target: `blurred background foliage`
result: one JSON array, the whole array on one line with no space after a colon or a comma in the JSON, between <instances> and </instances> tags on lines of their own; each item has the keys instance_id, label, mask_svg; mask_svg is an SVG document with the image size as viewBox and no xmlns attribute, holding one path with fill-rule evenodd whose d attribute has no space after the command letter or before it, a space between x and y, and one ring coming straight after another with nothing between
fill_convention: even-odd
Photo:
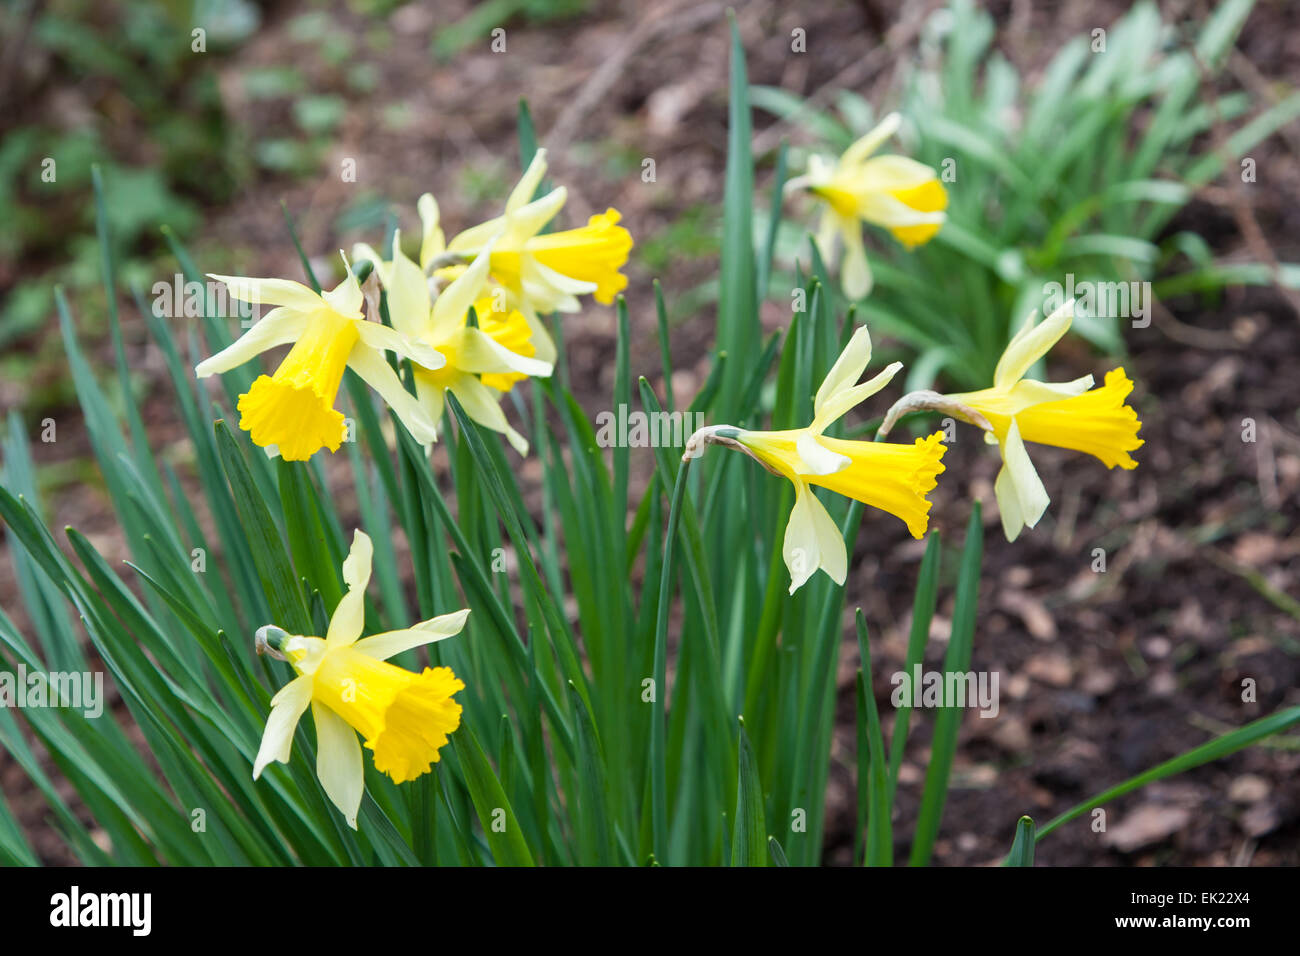
<instances>
[{"instance_id":1,"label":"blurred background foliage","mask_svg":"<svg viewBox=\"0 0 1300 956\"><path fill-rule=\"evenodd\" d=\"M0 317L0 344L11 342L49 315L51 274L77 288L96 281L93 211L86 201L92 162L103 165L108 186L107 211L121 258L127 262L161 243L156 228L163 220L180 233L189 233L198 224L202 205L226 202L249 173L244 151L232 147L230 126L223 113L214 66L215 58L252 34L262 20L258 7L243 0L107 3L96 0L18 0L2 10L4 43L0 75L0 216L7 226L0 236L0 286L6 298ZM195 55L191 23L205 23L201 45L208 55Z\"/></svg>"},{"instance_id":2,"label":"blurred background foliage","mask_svg":"<svg viewBox=\"0 0 1300 956\"><path fill-rule=\"evenodd\" d=\"M13 0L0 9L0 273L0 347L11 346L49 318L55 281L81 291L98 282L98 251L89 196L91 163L101 164L115 254L127 282L149 283L158 271L151 263L165 248L157 226L165 224L181 237L193 235L206 209L225 205L252 182L277 177L301 178L318 173L324 154L347 114L350 97L371 93L378 84L377 64L392 41L383 19L403 4L398 0L347 0L349 13L372 25L360 32L341 26L331 3L289 4L243 0ZM544 22L582 11L586 0L490 0L431 31L429 58L450 58L506 21ZM221 83L231 55L275 17L285 18L279 62L239 69L240 96L278 109L288 122L253 133L231 112ZM383 221L389 205L368 195L349 209L340 227L361 228ZM332 69L334 82L325 87L311 79L293 53L310 46L313 63ZM405 121L403 103L385 106L384 123L400 128ZM488 172L478 191L494 195L499 182ZM92 330L101 326L103 314L87 315Z\"/></svg>"}]
</instances>

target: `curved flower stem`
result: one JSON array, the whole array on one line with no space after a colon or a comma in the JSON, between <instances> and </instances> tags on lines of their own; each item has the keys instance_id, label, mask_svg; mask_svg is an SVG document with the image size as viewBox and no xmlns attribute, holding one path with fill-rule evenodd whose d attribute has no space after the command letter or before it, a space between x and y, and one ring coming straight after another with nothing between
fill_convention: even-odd
<instances>
[{"instance_id":1,"label":"curved flower stem","mask_svg":"<svg viewBox=\"0 0 1300 956\"><path fill-rule=\"evenodd\" d=\"M474 258L462 253L443 252L444 253L432 259L425 265L424 272L429 273L448 267L469 264Z\"/></svg>"}]
</instances>

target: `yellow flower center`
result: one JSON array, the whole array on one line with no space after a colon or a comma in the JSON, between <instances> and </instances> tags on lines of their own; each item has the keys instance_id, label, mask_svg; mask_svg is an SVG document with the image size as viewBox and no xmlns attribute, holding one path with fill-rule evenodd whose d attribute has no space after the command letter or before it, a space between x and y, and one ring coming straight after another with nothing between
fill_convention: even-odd
<instances>
[{"instance_id":1,"label":"yellow flower center","mask_svg":"<svg viewBox=\"0 0 1300 956\"><path fill-rule=\"evenodd\" d=\"M1113 469L1117 465L1127 470L1136 469L1137 463L1129 453L1145 444L1137 435L1141 424L1134 409L1125 403L1134 386L1121 366L1106 373L1104 385L1074 397L1033 405L1016 413L1014 417L1024 441L1056 446L1091 454ZM967 402L985 415L1000 441L1005 439L1012 417L980 405L978 392Z\"/></svg>"},{"instance_id":2,"label":"yellow flower center","mask_svg":"<svg viewBox=\"0 0 1300 956\"><path fill-rule=\"evenodd\" d=\"M850 459L850 464L836 473L824 475L807 474L796 446L803 429L780 432L743 432L738 440L767 464L791 480L799 479L822 487L894 515L904 521L913 537L920 538L925 534L931 503L925 496L937 486L937 476L945 470L940 460L945 452L940 431L910 445L846 440L822 436L819 440L827 449Z\"/></svg>"},{"instance_id":3,"label":"yellow flower center","mask_svg":"<svg viewBox=\"0 0 1300 956\"><path fill-rule=\"evenodd\" d=\"M465 686L448 667L426 668L418 674L377 659L347 646L327 650L313 676L313 699L334 711L363 736L366 748L373 750L376 768L398 783L416 779L440 759L439 749L447 743L448 735L459 727L462 708L452 697Z\"/></svg>"},{"instance_id":4,"label":"yellow flower center","mask_svg":"<svg viewBox=\"0 0 1300 956\"><path fill-rule=\"evenodd\" d=\"M442 389L450 388L461 371L456 364L452 350L440 345L439 348L447 359L447 364L438 370L430 370L418 365L412 365L414 376L417 382L421 382L430 387Z\"/></svg>"},{"instance_id":5,"label":"yellow flower center","mask_svg":"<svg viewBox=\"0 0 1300 956\"><path fill-rule=\"evenodd\" d=\"M851 190L832 185L811 186L810 191L827 202L836 213L843 218L852 219L858 219L859 199Z\"/></svg>"},{"instance_id":6,"label":"yellow flower center","mask_svg":"<svg viewBox=\"0 0 1300 956\"><path fill-rule=\"evenodd\" d=\"M919 439L913 444L853 441L823 437L820 442L832 451L850 458L851 464L835 474L806 476L805 480L894 515L904 521L913 537L920 538L924 536L932 503L925 496L937 486L937 476L945 470L941 460L946 450L941 431Z\"/></svg>"},{"instance_id":7,"label":"yellow flower center","mask_svg":"<svg viewBox=\"0 0 1300 956\"><path fill-rule=\"evenodd\" d=\"M893 197L917 212L938 212L946 209L948 202L947 192L937 178L915 187L893 191ZM928 242L942 228L940 223L891 228L891 233L909 249L915 246Z\"/></svg>"},{"instance_id":8,"label":"yellow flower center","mask_svg":"<svg viewBox=\"0 0 1300 956\"><path fill-rule=\"evenodd\" d=\"M612 304L615 295L627 286L627 278L618 271L626 262L633 243L630 233L618 224L622 216L611 207L605 213L590 217L587 226L534 237L526 241L525 248L541 264L561 274L577 280L596 284L594 299L605 305ZM494 253L492 259L493 273L497 272L498 254Z\"/></svg>"},{"instance_id":9,"label":"yellow flower center","mask_svg":"<svg viewBox=\"0 0 1300 956\"><path fill-rule=\"evenodd\" d=\"M490 271L492 279L505 288L517 290L522 286L522 269L521 254L517 251L502 251L494 249L491 255L490 264Z\"/></svg>"},{"instance_id":10,"label":"yellow flower center","mask_svg":"<svg viewBox=\"0 0 1300 956\"><path fill-rule=\"evenodd\" d=\"M518 310L503 312L494 310L492 297L484 297L474 304L479 328L500 345L512 353L526 357L533 357L537 350L532 342L532 332L525 316ZM486 373L481 376L482 384L503 392L509 392L516 383L527 378L527 374L512 372L500 373Z\"/></svg>"},{"instance_id":11,"label":"yellow flower center","mask_svg":"<svg viewBox=\"0 0 1300 956\"><path fill-rule=\"evenodd\" d=\"M322 311L315 316L304 335L295 343L273 376L260 375L245 394L240 397L237 408L241 414L240 427L249 432L253 442L262 447L276 445L285 460L305 460L322 447L336 451L346 434L345 418L333 405L350 354L359 336L353 320L329 311Z\"/></svg>"}]
</instances>

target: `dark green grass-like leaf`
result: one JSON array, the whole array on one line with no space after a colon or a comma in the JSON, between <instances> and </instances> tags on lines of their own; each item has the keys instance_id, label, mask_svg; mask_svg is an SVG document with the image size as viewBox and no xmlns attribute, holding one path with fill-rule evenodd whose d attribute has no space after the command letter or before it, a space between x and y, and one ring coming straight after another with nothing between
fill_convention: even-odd
<instances>
[{"instance_id":1,"label":"dark green grass-like leaf","mask_svg":"<svg viewBox=\"0 0 1300 956\"><path fill-rule=\"evenodd\" d=\"M1011 850L1003 865L1017 867L1032 867L1034 862L1035 828L1034 821L1028 816L1022 816L1017 823L1016 832Z\"/></svg>"},{"instance_id":2,"label":"dark green grass-like leaf","mask_svg":"<svg viewBox=\"0 0 1300 956\"><path fill-rule=\"evenodd\" d=\"M942 817L963 709L958 706L942 706L936 712L930 762L927 769L910 860L912 866L925 866L929 862ZM944 663L944 675L969 671L974 636L982 559L983 533L980 501L973 504L960 564L951 635ZM920 688L913 688L914 695Z\"/></svg>"},{"instance_id":3,"label":"dark green grass-like leaf","mask_svg":"<svg viewBox=\"0 0 1300 956\"><path fill-rule=\"evenodd\" d=\"M477 815L496 862L503 866L534 866L534 858L524 838L522 829L497 776L487 759L477 738L468 725L463 725L453 736L454 747Z\"/></svg>"},{"instance_id":4,"label":"dark green grass-like leaf","mask_svg":"<svg viewBox=\"0 0 1300 956\"><path fill-rule=\"evenodd\" d=\"M768 854L763 792L755 756L746 732L743 717L738 722L738 783L731 850L731 866L766 866Z\"/></svg>"}]
</instances>

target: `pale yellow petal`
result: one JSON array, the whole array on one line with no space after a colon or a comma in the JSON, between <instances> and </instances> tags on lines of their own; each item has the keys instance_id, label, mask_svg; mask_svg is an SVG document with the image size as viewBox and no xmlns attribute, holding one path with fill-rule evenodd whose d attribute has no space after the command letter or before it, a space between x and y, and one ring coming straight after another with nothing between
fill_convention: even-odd
<instances>
[{"instance_id":1,"label":"pale yellow petal","mask_svg":"<svg viewBox=\"0 0 1300 956\"><path fill-rule=\"evenodd\" d=\"M403 253L400 243L400 230L394 234L393 245L394 258L384 279L389 317L393 328L407 337L418 338L426 329L429 322L431 307L430 295L426 277L423 271Z\"/></svg>"},{"instance_id":2,"label":"pale yellow petal","mask_svg":"<svg viewBox=\"0 0 1300 956\"><path fill-rule=\"evenodd\" d=\"M528 167L508 198L505 209L506 213L510 214L520 209L532 201L547 171L546 149L540 147L535 153Z\"/></svg>"},{"instance_id":3,"label":"pale yellow petal","mask_svg":"<svg viewBox=\"0 0 1300 956\"><path fill-rule=\"evenodd\" d=\"M317 733L317 775L327 796L342 813L351 829L357 829L357 818L364 790L364 775L361 745L356 732L345 721L326 706L313 702L312 711Z\"/></svg>"},{"instance_id":4,"label":"pale yellow petal","mask_svg":"<svg viewBox=\"0 0 1300 956\"><path fill-rule=\"evenodd\" d=\"M537 200L515 210L506 217L506 227L503 242L506 247L515 247L538 234L556 215L567 201L567 188L558 187Z\"/></svg>"},{"instance_id":5,"label":"pale yellow petal","mask_svg":"<svg viewBox=\"0 0 1300 956\"><path fill-rule=\"evenodd\" d=\"M1095 378L1089 374L1068 382L1060 383L1050 383L1027 379L1021 379L1011 386L1008 396L1007 414L1015 414L1023 410L1040 404L1054 402L1079 396L1093 387Z\"/></svg>"},{"instance_id":6,"label":"pale yellow petal","mask_svg":"<svg viewBox=\"0 0 1300 956\"><path fill-rule=\"evenodd\" d=\"M839 392L829 397L818 412L810 428L813 432L819 434L850 410L885 387L903 366L901 362L894 362L866 382Z\"/></svg>"},{"instance_id":7,"label":"pale yellow petal","mask_svg":"<svg viewBox=\"0 0 1300 956\"><path fill-rule=\"evenodd\" d=\"M195 371L198 379L224 372L243 364L265 351L278 346L292 343L301 337L306 330L311 319L310 314L281 306L269 312L233 343L197 365Z\"/></svg>"},{"instance_id":8,"label":"pale yellow petal","mask_svg":"<svg viewBox=\"0 0 1300 956\"><path fill-rule=\"evenodd\" d=\"M1050 499L1024 445L1017 423L1013 420L1001 445L1004 463L1019 506L1020 516L1025 525L1033 529L1049 506Z\"/></svg>"},{"instance_id":9,"label":"pale yellow petal","mask_svg":"<svg viewBox=\"0 0 1300 956\"><path fill-rule=\"evenodd\" d=\"M550 364L512 352L502 346L479 328L467 327L459 330L450 337L447 344L450 352L455 355L457 368L463 371L478 374L501 374L513 372L536 377L549 377L554 369Z\"/></svg>"},{"instance_id":10,"label":"pale yellow petal","mask_svg":"<svg viewBox=\"0 0 1300 956\"><path fill-rule=\"evenodd\" d=\"M364 296L345 256L344 262L347 273L346 278L332 290L323 292L321 297L333 310L345 317L359 319L363 318L362 308L364 303Z\"/></svg>"},{"instance_id":11,"label":"pale yellow petal","mask_svg":"<svg viewBox=\"0 0 1300 956\"><path fill-rule=\"evenodd\" d=\"M433 304L430 336L433 341L443 341L465 324L468 311L481 294L486 284L489 275L492 244L490 241L468 267L439 294Z\"/></svg>"},{"instance_id":12,"label":"pale yellow petal","mask_svg":"<svg viewBox=\"0 0 1300 956\"><path fill-rule=\"evenodd\" d=\"M840 161L840 166L851 166L861 163L896 133L901 124L901 116L896 111L884 117L875 127L852 144L845 152Z\"/></svg>"},{"instance_id":13,"label":"pale yellow petal","mask_svg":"<svg viewBox=\"0 0 1300 956\"><path fill-rule=\"evenodd\" d=\"M354 649L377 659L386 660L405 651L428 644L441 641L459 634L463 629L471 609L466 608L449 614L439 616L417 624L414 628L386 632L368 637L356 642Z\"/></svg>"},{"instance_id":14,"label":"pale yellow petal","mask_svg":"<svg viewBox=\"0 0 1300 956\"><path fill-rule=\"evenodd\" d=\"M373 545L365 531L358 529L354 531L353 541L348 554L342 565L342 575L349 588L365 591L371 576L373 556Z\"/></svg>"},{"instance_id":15,"label":"pale yellow petal","mask_svg":"<svg viewBox=\"0 0 1300 956\"><path fill-rule=\"evenodd\" d=\"M871 158L860 166L856 187L863 192L888 192L911 189L937 179L934 168L910 158L891 154Z\"/></svg>"},{"instance_id":16,"label":"pale yellow petal","mask_svg":"<svg viewBox=\"0 0 1300 956\"><path fill-rule=\"evenodd\" d=\"M1008 542L1015 541L1024 527L1024 523L1016 489L1008 467L1004 464L999 470L994 487L1004 533Z\"/></svg>"},{"instance_id":17,"label":"pale yellow petal","mask_svg":"<svg viewBox=\"0 0 1300 956\"><path fill-rule=\"evenodd\" d=\"M324 307L322 297L303 284L289 280L273 278L254 278L207 274L212 278L225 283L230 295L238 300L257 305L280 305L306 312L318 310Z\"/></svg>"},{"instance_id":18,"label":"pale yellow petal","mask_svg":"<svg viewBox=\"0 0 1300 956\"><path fill-rule=\"evenodd\" d=\"M301 676L288 683L275 695L261 742L254 763L253 778L257 779L267 764L273 761L287 762L290 757L293 737L297 724L311 699L312 681L311 676Z\"/></svg>"},{"instance_id":19,"label":"pale yellow petal","mask_svg":"<svg viewBox=\"0 0 1300 956\"><path fill-rule=\"evenodd\" d=\"M829 475L842 470L850 464L850 459L831 450L820 444L812 430L804 430L796 441L796 448L803 465L800 474Z\"/></svg>"},{"instance_id":20,"label":"pale yellow petal","mask_svg":"<svg viewBox=\"0 0 1300 956\"><path fill-rule=\"evenodd\" d=\"M841 219L836 220L840 223L840 233L845 246L844 257L841 269L841 282L846 296L852 300L860 300L869 295L873 286L873 278L865 249L860 226L856 220Z\"/></svg>"},{"instance_id":21,"label":"pale yellow petal","mask_svg":"<svg viewBox=\"0 0 1300 956\"><path fill-rule=\"evenodd\" d=\"M520 455L527 455L528 443L509 423L500 405L501 394L483 385L472 375L463 374L457 377L449 387L471 420L489 429L502 433Z\"/></svg>"},{"instance_id":22,"label":"pale yellow petal","mask_svg":"<svg viewBox=\"0 0 1300 956\"><path fill-rule=\"evenodd\" d=\"M833 269L838 261L839 249L836 239L840 229L839 218L833 209L828 206L822 210L817 231L814 238L817 250L828 270Z\"/></svg>"},{"instance_id":23,"label":"pale yellow petal","mask_svg":"<svg viewBox=\"0 0 1300 956\"><path fill-rule=\"evenodd\" d=\"M340 600L331 618L326 638L326 645L330 647L344 646L352 643L360 637L364 626L364 609L365 591L370 578L373 549L372 543L366 534L359 529L354 532L353 544L342 566L343 577L349 588Z\"/></svg>"},{"instance_id":24,"label":"pale yellow petal","mask_svg":"<svg viewBox=\"0 0 1300 956\"><path fill-rule=\"evenodd\" d=\"M849 341L822 382L815 396L814 410L817 414L832 395L852 387L858 380L869 363L872 352L872 342L866 325L860 325L854 332Z\"/></svg>"},{"instance_id":25,"label":"pale yellow petal","mask_svg":"<svg viewBox=\"0 0 1300 956\"><path fill-rule=\"evenodd\" d=\"M377 352L359 343L349 357L348 364L390 407L415 440L424 446L436 441L436 425L417 399L407 391L387 361Z\"/></svg>"},{"instance_id":26,"label":"pale yellow petal","mask_svg":"<svg viewBox=\"0 0 1300 956\"><path fill-rule=\"evenodd\" d=\"M994 387L1008 388L1023 377L1034 363L1044 356L1069 328L1074 314L1074 299L1064 303L1040 324L1035 325L1036 313L1031 313L1024 325L1008 345L997 365L994 376Z\"/></svg>"},{"instance_id":27,"label":"pale yellow petal","mask_svg":"<svg viewBox=\"0 0 1300 956\"><path fill-rule=\"evenodd\" d=\"M880 192L873 192L862 195L859 200L858 214L864 220L873 224L892 229L904 229L910 227L942 224L946 219L946 214L941 211L925 211L914 209L891 194Z\"/></svg>"},{"instance_id":28,"label":"pale yellow petal","mask_svg":"<svg viewBox=\"0 0 1300 956\"><path fill-rule=\"evenodd\" d=\"M427 268L430 262L444 252L446 245L443 231L440 227L440 212L434 196L430 193L424 193L417 202L417 210L422 226L422 240L420 252L420 265L422 270Z\"/></svg>"},{"instance_id":29,"label":"pale yellow petal","mask_svg":"<svg viewBox=\"0 0 1300 956\"><path fill-rule=\"evenodd\" d=\"M441 352L423 340L406 335L394 328L377 322L364 321L355 323L360 340L353 354L358 350L368 350L377 356L379 352L390 351L401 357L409 359L418 365L430 370L436 370L446 365L446 358Z\"/></svg>"},{"instance_id":30,"label":"pale yellow petal","mask_svg":"<svg viewBox=\"0 0 1300 956\"><path fill-rule=\"evenodd\" d=\"M847 572L847 553L840 531L806 482L795 481L796 500L788 522L783 542L783 556L791 577L789 593L794 594L820 567L838 584L844 584Z\"/></svg>"}]
</instances>

